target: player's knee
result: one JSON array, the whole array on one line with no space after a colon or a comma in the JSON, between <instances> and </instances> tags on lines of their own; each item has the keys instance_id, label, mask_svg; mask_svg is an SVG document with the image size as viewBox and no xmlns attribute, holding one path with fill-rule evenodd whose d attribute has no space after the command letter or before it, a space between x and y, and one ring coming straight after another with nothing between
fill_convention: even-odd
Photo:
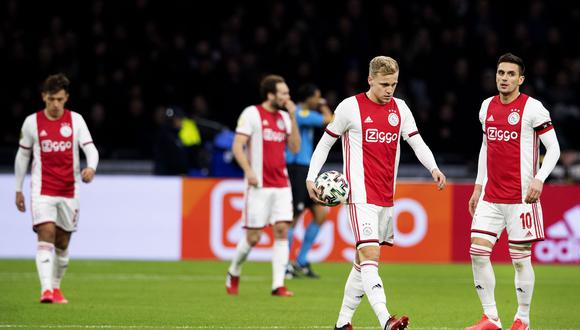
<instances>
[{"instance_id":1,"label":"player's knee","mask_svg":"<svg viewBox=\"0 0 580 330\"><path fill-rule=\"evenodd\" d=\"M40 241L48 242L53 244L55 243L56 235L56 229L54 223L50 222L48 223L41 224L36 226L35 229L37 233L38 239Z\"/></svg>"},{"instance_id":2,"label":"player's knee","mask_svg":"<svg viewBox=\"0 0 580 330\"><path fill-rule=\"evenodd\" d=\"M261 235L261 231L255 232L252 231L247 233L246 238L249 245L253 247L254 246L259 242Z\"/></svg>"},{"instance_id":3,"label":"player's knee","mask_svg":"<svg viewBox=\"0 0 580 330\"><path fill-rule=\"evenodd\" d=\"M509 244L509 251L512 262L516 271L521 271L525 266L531 262L531 244Z\"/></svg>"},{"instance_id":4,"label":"player's knee","mask_svg":"<svg viewBox=\"0 0 580 330\"><path fill-rule=\"evenodd\" d=\"M361 263L369 260L378 262L380 255L380 249L378 245L374 246L375 245L368 245L363 247L359 247L358 252L359 258Z\"/></svg>"},{"instance_id":5,"label":"player's knee","mask_svg":"<svg viewBox=\"0 0 580 330\"><path fill-rule=\"evenodd\" d=\"M470 247L470 254L472 262L475 265L484 265L488 263L489 263L492 250L492 247L472 243Z\"/></svg>"},{"instance_id":6,"label":"player's knee","mask_svg":"<svg viewBox=\"0 0 580 330\"><path fill-rule=\"evenodd\" d=\"M249 237L247 239L248 244L253 247L259 242L259 238Z\"/></svg>"},{"instance_id":7,"label":"player's knee","mask_svg":"<svg viewBox=\"0 0 580 330\"><path fill-rule=\"evenodd\" d=\"M275 239L286 239L288 234L288 229L291 223L287 222L278 222L274 225L273 230L273 232Z\"/></svg>"},{"instance_id":8,"label":"player's knee","mask_svg":"<svg viewBox=\"0 0 580 330\"><path fill-rule=\"evenodd\" d=\"M55 248L63 250L67 250L69 245L71 233L63 231L64 230L57 229L57 231L55 235Z\"/></svg>"}]
</instances>

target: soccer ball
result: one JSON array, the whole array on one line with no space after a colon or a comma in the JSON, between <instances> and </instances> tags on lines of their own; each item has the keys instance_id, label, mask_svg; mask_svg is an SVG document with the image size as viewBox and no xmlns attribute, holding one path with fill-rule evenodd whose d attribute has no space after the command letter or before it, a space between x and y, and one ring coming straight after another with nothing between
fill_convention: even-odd
<instances>
[{"instance_id":1,"label":"soccer ball","mask_svg":"<svg viewBox=\"0 0 580 330\"><path fill-rule=\"evenodd\" d=\"M344 175L337 171L328 171L319 175L315 181L315 186L319 194L319 199L323 201L326 206L335 206L342 203L346 203L350 190L349 184Z\"/></svg>"}]
</instances>

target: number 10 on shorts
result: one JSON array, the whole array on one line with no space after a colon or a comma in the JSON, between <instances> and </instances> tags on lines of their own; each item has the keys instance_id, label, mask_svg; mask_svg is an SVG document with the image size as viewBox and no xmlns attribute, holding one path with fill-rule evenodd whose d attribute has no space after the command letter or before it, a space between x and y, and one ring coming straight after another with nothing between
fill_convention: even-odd
<instances>
[{"instance_id":1,"label":"number 10 on shorts","mask_svg":"<svg viewBox=\"0 0 580 330\"><path fill-rule=\"evenodd\" d=\"M532 217L529 211L524 213L521 213L520 218L522 222L522 229L531 229L532 227Z\"/></svg>"}]
</instances>

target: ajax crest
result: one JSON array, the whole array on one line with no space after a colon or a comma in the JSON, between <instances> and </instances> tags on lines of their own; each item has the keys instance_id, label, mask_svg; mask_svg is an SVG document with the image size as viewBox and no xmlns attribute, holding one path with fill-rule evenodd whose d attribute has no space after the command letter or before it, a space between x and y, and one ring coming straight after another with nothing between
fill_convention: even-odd
<instances>
[{"instance_id":1,"label":"ajax crest","mask_svg":"<svg viewBox=\"0 0 580 330\"><path fill-rule=\"evenodd\" d=\"M391 126L397 126L399 123L399 117L394 113L390 113L388 116L388 121Z\"/></svg>"},{"instance_id":2,"label":"ajax crest","mask_svg":"<svg viewBox=\"0 0 580 330\"><path fill-rule=\"evenodd\" d=\"M64 137L70 137L72 134L72 129L68 123L63 123L60 129L60 134Z\"/></svg>"},{"instance_id":3,"label":"ajax crest","mask_svg":"<svg viewBox=\"0 0 580 330\"><path fill-rule=\"evenodd\" d=\"M511 112L509 116L508 117L508 123L511 125L516 125L520 120L520 116L518 112Z\"/></svg>"}]
</instances>

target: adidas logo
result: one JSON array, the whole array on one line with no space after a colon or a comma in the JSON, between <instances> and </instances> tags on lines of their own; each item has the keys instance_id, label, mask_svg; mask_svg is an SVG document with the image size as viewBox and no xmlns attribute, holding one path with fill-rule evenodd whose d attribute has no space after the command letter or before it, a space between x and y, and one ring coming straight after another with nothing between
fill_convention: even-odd
<instances>
[{"instance_id":1,"label":"adidas logo","mask_svg":"<svg viewBox=\"0 0 580 330\"><path fill-rule=\"evenodd\" d=\"M381 284L376 284L370 289L381 289L382 288Z\"/></svg>"},{"instance_id":2,"label":"adidas logo","mask_svg":"<svg viewBox=\"0 0 580 330\"><path fill-rule=\"evenodd\" d=\"M369 116L368 115L364 121L364 123L373 123L373 121L371 117Z\"/></svg>"},{"instance_id":3,"label":"adidas logo","mask_svg":"<svg viewBox=\"0 0 580 330\"><path fill-rule=\"evenodd\" d=\"M493 115L490 115L487 120L488 121L494 121L494 119Z\"/></svg>"},{"instance_id":4,"label":"adidas logo","mask_svg":"<svg viewBox=\"0 0 580 330\"><path fill-rule=\"evenodd\" d=\"M525 293L525 292L522 288L518 288L515 290L519 293Z\"/></svg>"},{"instance_id":5,"label":"adidas logo","mask_svg":"<svg viewBox=\"0 0 580 330\"><path fill-rule=\"evenodd\" d=\"M580 262L580 204L578 204L565 212L562 219L549 226L546 231L546 239L534 245L534 253L539 261L544 262L551 262L574 263Z\"/></svg>"},{"instance_id":6,"label":"adidas logo","mask_svg":"<svg viewBox=\"0 0 580 330\"><path fill-rule=\"evenodd\" d=\"M364 296L364 292L363 294L359 296L355 296L355 298L360 299L362 299Z\"/></svg>"},{"instance_id":7,"label":"adidas logo","mask_svg":"<svg viewBox=\"0 0 580 330\"><path fill-rule=\"evenodd\" d=\"M44 137L48 135L46 131L44 129L40 132L39 136L41 137Z\"/></svg>"},{"instance_id":8,"label":"adidas logo","mask_svg":"<svg viewBox=\"0 0 580 330\"><path fill-rule=\"evenodd\" d=\"M526 238L531 237L532 237L532 234L529 230L525 236Z\"/></svg>"},{"instance_id":9,"label":"adidas logo","mask_svg":"<svg viewBox=\"0 0 580 330\"><path fill-rule=\"evenodd\" d=\"M268 126L268 121L267 120L263 120L262 123L263 126Z\"/></svg>"},{"instance_id":10,"label":"adidas logo","mask_svg":"<svg viewBox=\"0 0 580 330\"><path fill-rule=\"evenodd\" d=\"M474 287L478 290L483 290L484 288L480 285L478 285Z\"/></svg>"}]
</instances>

